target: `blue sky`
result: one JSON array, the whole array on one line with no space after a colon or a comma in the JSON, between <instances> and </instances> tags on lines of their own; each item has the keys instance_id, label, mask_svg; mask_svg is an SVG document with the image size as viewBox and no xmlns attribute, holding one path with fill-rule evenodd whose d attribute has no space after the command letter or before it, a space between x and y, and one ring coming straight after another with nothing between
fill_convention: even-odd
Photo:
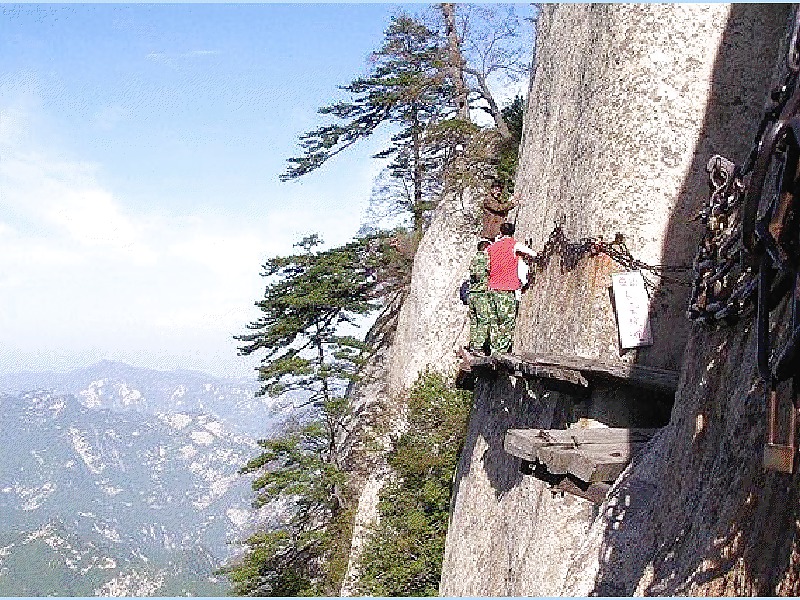
<instances>
[{"instance_id":1,"label":"blue sky","mask_svg":"<svg viewBox=\"0 0 800 600\"><path fill-rule=\"evenodd\" d=\"M297 135L322 123L315 109L339 98L336 87L367 71L369 51L377 48L396 4L310 4L44 5L0 5L0 372L76 367L105 357L157 368L195 368L221 374L253 373L255 358L238 358L232 337L259 314L252 304L264 293L259 271L266 257L289 252L300 236L318 231L330 245L346 242L358 229L380 163L369 159L389 132L351 149L317 172L290 183L278 181L287 157L297 155Z\"/></svg>"}]
</instances>

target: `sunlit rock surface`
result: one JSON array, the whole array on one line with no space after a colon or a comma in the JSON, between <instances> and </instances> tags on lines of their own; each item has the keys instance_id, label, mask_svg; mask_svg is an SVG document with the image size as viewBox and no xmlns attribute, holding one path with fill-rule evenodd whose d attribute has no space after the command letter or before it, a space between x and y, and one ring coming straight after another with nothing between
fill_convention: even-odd
<instances>
[{"instance_id":1,"label":"sunlit rock surface","mask_svg":"<svg viewBox=\"0 0 800 600\"><path fill-rule=\"evenodd\" d=\"M553 494L542 480L519 473L519 461L502 451L503 432L510 427L561 428L575 424L571 399L510 376L478 382L475 410L459 468L440 591L444 595L495 596L678 594L701 595L798 594L798 477L763 473L761 463L765 411L756 381L754 342L746 320L735 328L712 332L692 327L683 317L689 288L661 284L652 297L653 348L621 355L608 288L614 264L599 257L563 274L557 258L522 301L514 349L586 357L613 364L634 363L683 371L670 422L615 484L605 504L597 506L574 496ZM525 195L517 223L520 237L530 237L537 249L559 219L571 239L623 232L633 255L649 264L691 262L700 232L686 221L708 196L704 167L711 154L720 153L741 164L749 150L772 84L776 83L790 16L786 5L553 5L544 7L537 43L537 64L530 91L518 185Z\"/></svg>"}]
</instances>

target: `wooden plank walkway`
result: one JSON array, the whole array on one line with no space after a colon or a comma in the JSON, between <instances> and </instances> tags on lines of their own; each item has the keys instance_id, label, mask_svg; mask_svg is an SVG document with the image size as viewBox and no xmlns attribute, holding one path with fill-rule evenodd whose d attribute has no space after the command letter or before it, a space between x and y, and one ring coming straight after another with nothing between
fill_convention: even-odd
<instances>
[{"instance_id":1,"label":"wooden plank walkway","mask_svg":"<svg viewBox=\"0 0 800 600\"><path fill-rule=\"evenodd\" d=\"M633 386L674 394L678 388L679 372L638 365L615 365L596 360L574 357L524 353L520 355L508 354L497 354L490 356L476 356L461 352L462 362L457 379L457 384L471 389L477 372L489 370L503 370L523 376L555 381L579 388L588 388L590 380L598 377L623 382Z\"/></svg>"},{"instance_id":2,"label":"wooden plank walkway","mask_svg":"<svg viewBox=\"0 0 800 600\"><path fill-rule=\"evenodd\" d=\"M537 462L545 465L551 475L570 475L584 482L591 483L612 482L619 476L635 454L640 451L659 429L592 428L586 429L543 430L537 429L510 429L506 434L504 442L505 452L529 462Z\"/></svg>"}]
</instances>

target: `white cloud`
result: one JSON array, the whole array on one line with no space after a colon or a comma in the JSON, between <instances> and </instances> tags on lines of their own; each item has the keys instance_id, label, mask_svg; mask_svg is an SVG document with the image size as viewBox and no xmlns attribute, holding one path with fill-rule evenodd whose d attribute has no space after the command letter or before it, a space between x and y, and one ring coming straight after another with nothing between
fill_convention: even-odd
<instances>
[{"instance_id":1,"label":"white cloud","mask_svg":"<svg viewBox=\"0 0 800 600\"><path fill-rule=\"evenodd\" d=\"M145 239L145 223L125 213L118 201L96 181L93 173L97 166L57 159L37 151L23 150L13 143L9 144L0 137L0 146L4 159L0 164L0 189L6 212L5 218L17 223L18 232L25 235L24 243L36 242L39 247L57 248L62 252L66 247L70 252L79 251L81 247L96 248L105 253L110 252L123 255L137 263L153 263L158 256Z\"/></svg>"},{"instance_id":2,"label":"white cloud","mask_svg":"<svg viewBox=\"0 0 800 600\"><path fill-rule=\"evenodd\" d=\"M37 97L36 85L17 94L0 78L0 163L0 371L76 367L105 357L157 368L197 368L215 373L252 373L257 359L237 357L233 335L244 333L246 324L260 317L254 302L263 296L265 281L259 275L266 257L293 252L292 244L309 233L320 233L329 245L345 243L355 232L371 180L381 166L365 158L371 151L339 157L335 167L350 177L331 186L330 169L277 188L254 185L251 193L264 201L257 205L248 200L193 205L184 199L168 203L150 195L147 206L186 205L182 213L142 208L113 183L102 163L83 160L64 140L57 116L49 115ZM89 113L89 125L113 127L115 118L126 118L124 111L98 107ZM154 52L151 61L171 58ZM245 215L243 206L256 206ZM156 178L148 186L158 187Z\"/></svg>"},{"instance_id":3,"label":"white cloud","mask_svg":"<svg viewBox=\"0 0 800 600\"><path fill-rule=\"evenodd\" d=\"M15 134L26 127L21 117L14 129L4 128L0 134L0 272L0 365L10 369L47 367L51 356L63 355L113 357L142 364L199 368L220 372L235 364L242 370L231 335L242 332L246 323L254 318L251 305L264 290L258 274L269 244L253 224L211 214L169 215L139 212L97 179L102 166L59 157ZM279 244L284 236L276 232L270 238Z\"/></svg>"}]
</instances>

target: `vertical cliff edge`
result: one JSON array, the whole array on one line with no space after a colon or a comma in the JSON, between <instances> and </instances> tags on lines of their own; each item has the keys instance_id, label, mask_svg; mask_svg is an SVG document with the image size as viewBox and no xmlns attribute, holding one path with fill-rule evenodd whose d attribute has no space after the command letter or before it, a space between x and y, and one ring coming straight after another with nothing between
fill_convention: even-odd
<instances>
[{"instance_id":1,"label":"vertical cliff edge","mask_svg":"<svg viewBox=\"0 0 800 600\"><path fill-rule=\"evenodd\" d=\"M479 379L475 387L476 405L458 473L441 586L442 595L796 595L798 591L798 477L763 471L761 459L765 429L765 408L757 377L752 318L715 330L691 325L684 315L688 298L687 285L662 279L651 295L652 347L621 353L614 320L610 274L626 269L602 255L584 258L576 268L566 269L555 259L521 302L514 352L590 359L599 371L642 366L675 371L681 375L670 416L648 446L621 475L602 504L553 490L545 479L520 472L520 461L503 450L503 435L512 428L566 429L584 422L615 427L636 427L659 413L650 390L599 380L586 398L548 389L538 381L508 374ZM749 150L771 88L779 79L788 29L789 7L776 5L558 5L544 7L538 28L537 63L530 90L517 188L524 193L516 230L539 248L557 221L570 239L623 234L633 256L649 264L690 265L701 235L689 218L707 199L706 161L717 152L742 164Z\"/></svg>"},{"instance_id":2,"label":"vertical cliff edge","mask_svg":"<svg viewBox=\"0 0 800 600\"><path fill-rule=\"evenodd\" d=\"M730 327L710 328L691 324L686 317L689 275L653 279L649 305L653 346L621 352L610 277L627 269L603 253L569 264L555 256L522 298L514 344L514 354L590 361L599 376L580 394L516 372L486 372L475 381L475 402L457 472L440 589L447 596L665 595L797 595L800 590L800 477L763 471L761 459L766 423L763 389L758 384L752 314ZM523 199L516 215L517 235L539 250L558 223L568 239L612 238L620 232L633 257L651 265L690 266L701 237L701 225L690 219L708 198L706 163L717 152L741 164L748 154L771 89L781 78L792 9L787 5L566 5L544 5L537 25L536 62L530 85L516 187ZM403 394L426 367L451 375L456 367L455 349L468 339L466 308L458 300L458 284L465 278L480 224L476 198L442 200L416 254L409 295L385 328L391 332L371 365L372 378L356 392L357 408L389 418L381 441L403 428ZM612 485L602 503L559 491L503 448L508 429L574 429L656 427L659 431ZM375 517L379 491L389 474L380 452L372 452L368 468L360 467L362 486L344 595L356 591L357 559L366 529ZM628 383L615 374L640 368L675 374L675 395ZM357 417L349 445L359 463L358 444L373 437Z\"/></svg>"},{"instance_id":3,"label":"vertical cliff edge","mask_svg":"<svg viewBox=\"0 0 800 600\"><path fill-rule=\"evenodd\" d=\"M350 394L354 414L349 437L341 442L348 455L348 471L357 475L358 497L350 557L341 592L345 596L357 593L359 556L369 529L378 517L379 494L391 473L385 459L393 439L405 429L405 394L420 374L429 369L452 377L457 363L456 349L468 342L469 327L466 309L459 299L459 287L465 276L477 242L480 217L475 195L468 192L462 196L448 195L442 199L433 213L430 224L416 252L408 294L385 321L377 323L371 334L379 337L375 344L378 350L368 364L364 379Z\"/></svg>"}]
</instances>

